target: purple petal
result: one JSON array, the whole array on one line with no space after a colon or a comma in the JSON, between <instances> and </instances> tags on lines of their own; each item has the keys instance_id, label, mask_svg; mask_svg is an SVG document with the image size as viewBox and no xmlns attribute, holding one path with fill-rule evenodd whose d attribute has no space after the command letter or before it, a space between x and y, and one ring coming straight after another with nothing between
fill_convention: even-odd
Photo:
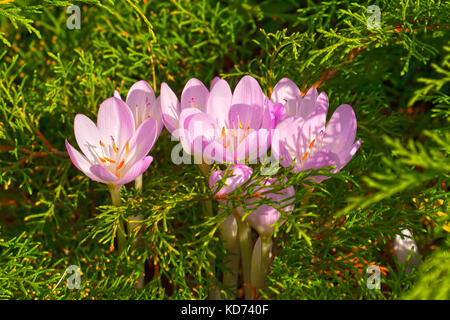
<instances>
[{"instance_id":1,"label":"purple petal","mask_svg":"<svg viewBox=\"0 0 450 320\"><path fill-rule=\"evenodd\" d=\"M153 160L153 157L149 156L146 156L140 160L135 163L132 167L128 169L125 175L118 181L117 180L117 185L123 185L135 180L137 177L141 175L146 171Z\"/></svg>"},{"instance_id":2,"label":"purple petal","mask_svg":"<svg viewBox=\"0 0 450 320\"><path fill-rule=\"evenodd\" d=\"M153 90L149 84L145 81L141 80L132 85L127 95L126 102L133 114L134 118L136 122L136 128L148 115L152 115L151 111L156 99L155 94Z\"/></svg>"},{"instance_id":3,"label":"purple petal","mask_svg":"<svg viewBox=\"0 0 450 320\"><path fill-rule=\"evenodd\" d=\"M90 167L90 171L96 176L106 183L115 183L120 179L104 167L102 165L98 164L99 165L94 165Z\"/></svg>"},{"instance_id":4,"label":"purple petal","mask_svg":"<svg viewBox=\"0 0 450 320\"><path fill-rule=\"evenodd\" d=\"M129 141L129 154L125 156L126 160L124 170L125 172L137 162L143 158L149 153L153 146L157 138L157 121L153 118L148 118L139 126L137 130L133 136ZM127 151L125 147L122 151L122 155Z\"/></svg>"},{"instance_id":5,"label":"purple petal","mask_svg":"<svg viewBox=\"0 0 450 320\"><path fill-rule=\"evenodd\" d=\"M264 105L264 99L265 97L259 84L257 80L250 76L246 75L240 80L235 89L233 95L231 104L234 105L244 104L252 106L261 107Z\"/></svg>"},{"instance_id":6,"label":"purple petal","mask_svg":"<svg viewBox=\"0 0 450 320\"><path fill-rule=\"evenodd\" d=\"M119 98L117 99L123 100L121 97L121 96L118 90L114 90L114 97Z\"/></svg>"},{"instance_id":7,"label":"purple petal","mask_svg":"<svg viewBox=\"0 0 450 320\"><path fill-rule=\"evenodd\" d=\"M270 112L271 122L271 127L274 128L287 116L286 109L281 103L273 103L272 101L268 100L267 101L267 106Z\"/></svg>"},{"instance_id":8,"label":"purple petal","mask_svg":"<svg viewBox=\"0 0 450 320\"><path fill-rule=\"evenodd\" d=\"M204 113L200 112L190 116L184 121L184 125L188 133L188 140L192 149L193 154L198 154L203 155L203 151L206 146L210 143L215 140L217 132L217 128L215 119L211 115ZM184 151L188 152L191 150L186 150Z\"/></svg>"},{"instance_id":9,"label":"purple petal","mask_svg":"<svg viewBox=\"0 0 450 320\"><path fill-rule=\"evenodd\" d=\"M323 143L323 147L332 151L338 153L349 148L353 143L355 139L357 122L354 112L351 106L346 104L343 104L337 108L331 118L326 127L325 135Z\"/></svg>"},{"instance_id":10,"label":"purple petal","mask_svg":"<svg viewBox=\"0 0 450 320\"><path fill-rule=\"evenodd\" d=\"M232 97L232 93L230 88L227 82L222 79L218 79L211 91L207 103L207 113L216 118L219 126L222 127L226 125L228 119L228 115L231 105Z\"/></svg>"},{"instance_id":11,"label":"purple petal","mask_svg":"<svg viewBox=\"0 0 450 320\"><path fill-rule=\"evenodd\" d=\"M181 97L181 110L188 108L194 107L200 109L201 111L206 112L206 108L207 100L209 95L209 91L201 81L195 78L191 78L186 84L183 90Z\"/></svg>"},{"instance_id":12,"label":"purple petal","mask_svg":"<svg viewBox=\"0 0 450 320\"><path fill-rule=\"evenodd\" d=\"M84 154L91 162L95 162L97 158L95 151L99 149L100 145L99 143L102 137L96 125L86 116L81 114L76 114L74 121L74 131L76 140L81 150Z\"/></svg>"},{"instance_id":13,"label":"purple petal","mask_svg":"<svg viewBox=\"0 0 450 320\"><path fill-rule=\"evenodd\" d=\"M307 93L299 104L299 109L298 109L296 114L305 119L313 112L318 96L318 93L316 87L315 88L314 86L309 89Z\"/></svg>"},{"instance_id":14,"label":"purple petal","mask_svg":"<svg viewBox=\"0 0 450 320\"><path fill-rule=\"evenodd\" d=\"M295 102L297 99L301 99L301 92L297 86L294 82L287 78L282 78L275 86L271 96L271 100L275 103L280 103L284 105L290 100Z\"/></svg>"},{"instance_id":15,"label":"purple petal","mask_svg":"<svg viewBox=\"0 0 450 320\"><path fill-rule=\"evenodd\" d=\"M249 128L254 129L260 129L263 119L264 111L263 106L240 104L235 104L231 106L228 117L228 123L230 128L245 130L249 127Z\"/></svg>"},{"instance_id":16,"label":"purple petal","mask_svg":"<svg viewBox=\"0 0 450 320\"><path fill-rule=\"evenodd\" d=\"M67 140L65 140L65 145L68 152L70 158L75 167L84 173L86 176L95 181L103 183L107 182L103 180L93 174L90 170L90 169L92 165L87 158L80 153L74 148L73 148Z\"/></svg>"},{"instance_id":17,"label":"purple petal","mask_svg":"<svg viewBox=\"0 0 450 320\"><path fill-rule=\"evenodd\" d=\"M122 147L132 136L135 130L135 122L132 114L127 104L117 98L113 97L105 100L100 106L97 117L97 127L103 139L110 139L113 137L118 147Z\"/></svg>"},{"instance_id":18,"label":"purple petal","mask_svg":"<svg viewBox=\"0 0 450 320\"><path fill-rule=\"evenodd\" d=\"M170 133L179 128L179 116L181 111L180 102L175 94L166 83L161 83L161 96L160 94L161 101L161 106L162 120L165 126Z\"/></svg>"},{"instance_id":19,"label":"purple petal","mask_svg":"<svg viewBox=\"0 0 450 320\"><path fill-rule=\"evenodd\" d=\"M318 151L311 155L301 167L296 169L299 171L304 171L310 169L314 169L316 170L321 168L325 168L333 165L337 167L330 172L335 173L339 170L340 161L339 163L339 157L334 153L329 150L324 149ZM325 176L313 176L312 178L317 184L324 180L330 178Z\"/></svg>"},{"instance_id":20,"label":"purple petal","mask_svg":"<svg viewBox=\"0 0 450 320\"><path fill-rule=\"evenodd\" d=\"M271 147L272 152L275 158L279 160L286 158L282 160L281 165L286 167L289 166L294 158L302 157L310 143L302 134L302 130L305 120L299 117L288 117L277 125L272 136Z\"/></svg>"},{"instance_id":21,"label":"purple petal","mask_svg":"<svg viewBox=\"0 0 450 320\"><path fill-rule=\"evenodd\" d=\"M215 78L211 81L210 90L211 91L216 83L219 82L217 81L221 79L220 78L216 76L217 77L213 77Z\"/></svg>"},{"instance_id":22,"label":"purple petal","mask_svg":"<svg viewBox=\"0 0 450 320\"><path fill-rule=\"evenodd\" d=\"M189 125L191 118L193 115L202 113L202 111L194 107L189 108L185 108L180 114L179 122L180 126L177 135L179 139L182 144L183 148L187 153L192 154L193 150L193 146L189 130ZM198 132L197 128L192 128Z\"/></svg>"},{"instance_id":23,"label":"purple petal","mask_svg":"<svg viewBox=\"0 0 450 320\"><path fill-rule=\"evenodd\" d=\"M279 211L273 207L265 204L258 207L254 199L250 199L245 202L252 203L246 207L248 208L257 207L254 211L247 216L246 221L258 232L260 236L268 236L272 235L274 229L274 225L279 219L281 215ZM282 190L278 193L268 193L263 196L275 202L274 206L279 207L284 207L280 210L289 214L294 209L294 205L292 205L293 199L289 199L295 195L295 189L291 186ZM265 184L269 186L273 183L274 179L268 179ZM262 192L267 191L269 188L263 188L255 191Z\"/></svg>"},{"instance_id":24,"label":"purple petal","mask_svg":"<svg viewBox=\"0 0 450 320\"><path fill-rule=\"evenodd\" d=\"M232 192L237 188L244 184L248 180L252 174L253 170L249 167L241 164L237 164L229 167L228 176L223 187L217 192L217 195L223 195ZM218 187L213 185L218 181L222 179L225 174L226 170L216 170L211 172L209 179L209 184L210 188L213 188L214 193Z\"/></svg>"},{"instance_id":25,"label":"purple petal","mask_svg":"<svg viewBox=\"0 0 450 320\"><path fill-rule=\"evenodd\" d=\"M339 169L339 170L343 168L351 159L355 154L359 148L361 144L361 140L360 138L357 142L352 145L349 149L341 151L338 155L340 160Z\"/></svg>"}]
</instances>

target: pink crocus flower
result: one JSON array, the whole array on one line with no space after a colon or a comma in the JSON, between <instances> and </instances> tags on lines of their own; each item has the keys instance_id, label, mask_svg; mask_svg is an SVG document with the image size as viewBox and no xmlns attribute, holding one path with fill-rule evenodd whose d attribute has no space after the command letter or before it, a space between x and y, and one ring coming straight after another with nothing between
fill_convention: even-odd
<instances>
[{"instance_id":1,"label":"pink crocus flower","mask_svg":"<svg viewBox=\"0 0 450 320\"><path fill-rule=\"evenodd\" d=\"M210 161L237 163L254 159L264 153L270 145L270 131L273 127L273 122L270 111L266 104L267 100L256 80L250 76L244 76L237 85L233 94L227 82L222 79L216 79L209 94L205 88L198 86L190 90L198 93L196 99L183 99L183 95L178 121L178 134L177 134L186 152L195 156L199 156ZM161 91L162 101L163 119L167 118L164 91L163 87ZM192 101L196 104L190 107L182 101ZM175 119L169 127L169 131L176 128ZM172 107L175 103L176 97L172 96Z\"/></svg>"},{"instance_id":2,"label":"pink crocus flower","mask_svg":"<svg viewBox=\"0 0 450 320\"><path fill-rule=\"evenodd\" d=\"M235 189L241 186L248 181L251 176L253 172L252 168L245 165L239 164L234 165L230 166L225 183L218 192L216 183L224 177L226 173L226 170L213 170L209 177L209 185L219 202L224 204L228 202L221 198L228 194L234 192Z\"/></svg>"},{"instance_id":3,"label":"pink crocus flower","mask_svg":"<svg viewBox=\"0 0 450 320\"><path fill-rule=\"evenodd\" d=\"M294 82L287 78L282 78L275 86L271 95L271 100L274 104L278 103L284 105L284 110L278 111L279 117L283 119L290 116L298 116L305 119L313 112L320 96L320 100L322 100L326 97L325 93L318 94L316 87L311 87L303 98L301 92Z\"/></svg>"},{"instance_id":4,"label":"pink crocus flower","mask_svg":"<svg viewBox=\"0 0 450 320\"><path fill-rule=\"evenodd\" d=\"M294 210L293 197L295 194L295 190L293 186L291 186L276 192L269 192L280 182L275 178L268 178L263 181L261 186L256 187L253 191L256 194L265 193L260 196L256 196L252 198L245 200L247 204L246 209L251 212L246 218L247 223L257 231L261 237L270 237L274 231L274 224L278 222L283 212L289 214ZM262 197L267 198L276 203L276 208L267 204L263 204L259 206L254 202ZM242 217L246 211L241 207L237 210ZM282 220L278 223L280 225L285 222Z\"/></svg>"},{"instance_id":5,"label":"pink crocus flower","mask_svg":"<svg viewBox=\"0 0 450 320\"><path fill-rule=\"evenodd\" d=\"M157 138L161 132L163 127L163 123L161 117L161 101L160 97L156 98L155 94L151 86L144 80L140 80L132 85L128 92L125 102L128 106L132 112L135 123L135 127L138 128L146 119L151 117L155 119L157 123ZM113 96L122 100L119 92L116 89Z\"/></svg>"},{"instance_id":6,"label":"pink crocus flower","mask_svg":"<svg viewBox=\"0 0 450 320\"><path fill-rule=\"evenodd\" d=\"M271 188L275 186L278 182L275 178L269 178L264 180L262 185L254 188L252 192L256 195L255 196L245 200L247 210L252 212L246 216L245 221L252 227L262 236L268 236L272 235L274 229L274 225L279 219L281 214L278 209L266 204L258 205L254 202L262 197L269 198L278 204L277 206L282 207L281 212L290 213L295 207L290 204L295 193L295 189L291 186L280 191L274 192L270 192ZM244 165L239 164L230 166L228 175L223 187L215 194L219 202L226 204L225 195L231 193L237 188L241 186L248 181L252 174L252 169ZM225 170L216 170L211 172L209 184L215 193L217 186L214 186L215 183L223 178L225 174ZM245 214L245 210L241 207L237 207L237 211L241 217Z\"/></svg>"},{"instance_id":7,"label":"pink crocus flower","mask_svg":"<svg viewBox=\"0 0 450 320\"><path fill-rule=\"evenodd\" d=\"M99 108L96 124L84 115L80 114L75 115L74 126L75 137L82 154L73 148L66 139L65 143L70 157L74 165L87 176L93 180L113 186L121 186L134 180L148 168L153 159L151 156L147 156L156 140L157 134L157 121L153 118L147 118L140 125L136 131L135 126L135 120L129 107L120 99L113 97L104 101Z\"/></svg>"},{"instance_id":8,"label":"pink crocus flower","mask_svg":"<svg viewBox=\"0 0 450 320\"><path fill-rule=\"evenodd\" d=\"M178 134L180 115L183 110L187 108L196 108L204 112L206 111L206 105L209 95L209 91L205 85L199 80L195 78L191 78L186 84L182 92L181 99L181 104L176 95L166 83L161 83L161 93L160 97L161 99L162 121L169 132L178 138ZM217 77L212 80L211 89L220 78Z\"/></svg>"},{"instance_id":9,"label":"pink crocus flower","mask_svg":"<svg viewBox=\"0 0 450 320\"><path fill-rule=\"evenodd\" d=\"M297 105L299 108L294 115L288 116L277 125L272 144L272 151L277 159L282 159L281 164L287 168L294 160L294 171L298 172L303 170L324 168L333 165L337 167L330 172L335 173L341 170L352 158L360 146L361 140L354 142L356 134L357 123L355 115L351 105L343 104L336 109L328 123L326 125L326 117L328 109L328 96L323 92L318 95L315 89L310 89L309 93L310 97L305 101L306 97ZM285 80L283 87L279 82L276 96L281 98L280 92L295 92L292 81ZM328 178L324 176L315 177L316 183ZM293 99L288 99L286 104L291 110L295 109L289 103ZM293 110L287 113L292 114Z\"/></svg>"}]
</instances>

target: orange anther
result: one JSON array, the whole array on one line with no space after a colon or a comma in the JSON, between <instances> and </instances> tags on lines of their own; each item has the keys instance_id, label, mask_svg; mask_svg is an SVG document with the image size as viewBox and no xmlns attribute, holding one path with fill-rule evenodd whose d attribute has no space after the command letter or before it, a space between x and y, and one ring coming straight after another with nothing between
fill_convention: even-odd
<instances>
[{"instance_id":1,"label":"orange anther","mask_svg":"<svg viewBox=\"0 0 450 320\"><path fill-rule=\"evenodd\" d=\"M302 160L302 161L306 159L308 155L308 152L306 152L303 156L301 160Z\"/></svg>"},{"instance_id":2,"label":"orange anther","mask_svg":"<svg viewBox=\"0 0 450 320\"><path fill-rule=\"evenodd\" d=\"M118 166L117 166L116 170L120 170L120 167L121 169L124 164L125 160L126 159L122 159L122 160Z\"/></svg>"},{"instance_id":3,"label":"orange anther","mask_svg":"<svg viewBox=\"0 0 450 320\"><path fill-rule=\"evenodd\" d=\"M103 158L111 163L115 163L117 162L107 157L105 157Z\"/></svg>"}]
</instances>

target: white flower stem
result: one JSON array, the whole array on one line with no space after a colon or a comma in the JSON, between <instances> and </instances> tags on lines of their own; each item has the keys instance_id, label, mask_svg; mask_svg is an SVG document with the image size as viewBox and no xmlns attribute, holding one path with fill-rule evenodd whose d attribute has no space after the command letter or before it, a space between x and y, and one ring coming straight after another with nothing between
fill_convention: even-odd
<instances>
[{"instance_id":1,"label":"white flower stem","mask_svg":"<svg viewBox=\"0 0 450 320\"><path fill-rule=\"evenodd\" d=\"M124 221L120 221L119 227L116 233L116 236L118 248L119 253L120 253L125 249L127 240L126 242L125 226L123 222ZM112 200L112 204L116 206L120 206L121 205L121 201L120 192L121 186L117 186L112 184L108 186L109 188Z\"/></svg>"},{"instance_id":2,"label":"white flower stem","mask_svg":"<svg viewBox=\"0 0 450 320\"><path fill-rule=\"evenodd\" d=\"M271 236L263 236L258 239L255 245L252 257L251 274L251 283L253 287L257 289L261 289L265 287L265 285L270 258Z\"/></svg>"},{"instance_id":3,"label":"white flower stem","mask_svg":"<svg viewBox=\"0 0 450 320\"><path fill-rule=\"evenodd\" d=\"M232 295L225 297L228 299L232 299L236 298L237 289L240 258L240 247L238 239L236 218L232 215L223 222L219 228L223 245L228 252L224 259L224 265L226 269L223 274L223 282L224 286L230 289Z\"/></svg>"},{"instance_id":4,"label":"white flower stem","mask_svg":"<svg viewBox=\"0 0 450 320\"><path fill-rule=\"evenodd\" d=\"M251 279L250 277L252 248L251 231L250 227L244 220L243 222L237 210L234 210L233 214L234 214L237 222L238 228L238 233L241 255L242 260L243 278L245 284L251 284ZM245 299L251 299L252 295L250 288L244 285Z\"/></svg>"},{"instance_id":5,"label":"white flower stem","mask_svg":"<svg viewBox=\"0 0 450 320\"><path fill-rule=\"evenodd\" d=\"M218 286L215 283L215 265L211 258L209 258L210 266L211 264L212 274L213 272L212 280L214 283L213 287L210 288L208 294L208 299L211 300L220 300L220 295ZM212 200L206 200L205 203L205 212L206 216L211 217L213 216L213 207ZM203 175L204 175L207 180L208 178L210 169L210 165L207 164L203 162L199 164L199 167Z\"/></svg>"}]
</instances>

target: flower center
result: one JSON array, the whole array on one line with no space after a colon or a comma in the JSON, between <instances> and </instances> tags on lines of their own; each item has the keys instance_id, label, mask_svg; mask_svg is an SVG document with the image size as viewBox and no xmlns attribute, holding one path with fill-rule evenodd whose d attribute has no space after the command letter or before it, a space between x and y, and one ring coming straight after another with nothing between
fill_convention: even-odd
<instances>
[{"instance_id":1,"label":"flower center","mask_svg":"<svg viewBox=\"0 0 450 320\"><path fill-rule=\"evenodd\" d=\"M129 141L127 141L124 150L125 154L122 158L123 150L118 147L115 141L114 137L111 136L111 144L107 145L101 140L99 140L99 143L101 154L95 151L95 145L92 149L97 158L100 162L99 163L108 170L119 178L120 178L121 174L120 169L122 169L125 164L125 160L127 155L129 155Z\"/></svg>"}]
</instances>

